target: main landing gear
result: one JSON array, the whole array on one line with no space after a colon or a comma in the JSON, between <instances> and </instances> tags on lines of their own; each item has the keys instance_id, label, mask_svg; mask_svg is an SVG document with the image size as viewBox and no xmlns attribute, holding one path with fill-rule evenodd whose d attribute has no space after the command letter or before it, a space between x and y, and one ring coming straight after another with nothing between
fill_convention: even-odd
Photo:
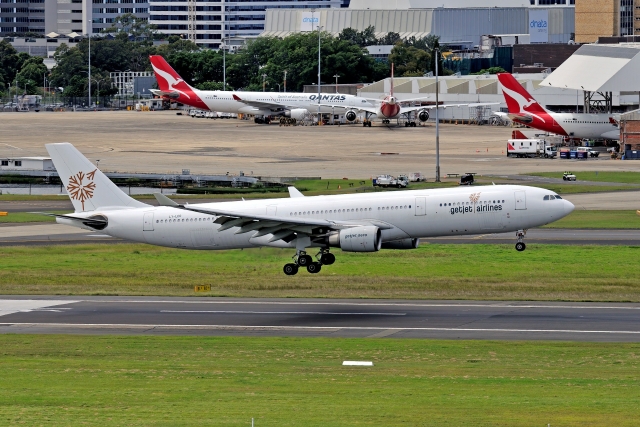
<instances>
[{"instance_id":1,"label":"main landing gear","mask_svg":"<svg viewBox=\"0 0 640 427\"><path fill-rule=\"evenodd\" d=\"M372 126L372 122L370 120L366 119L363 122L363 127L370 127Z\"/></svg>"},{"instance_id":2,"label":"main landing gear","mask_svg":"<svg viewBox=\"0 0 640 427\"><path fill-rule=\"evenodd\" d=\"M520 252L524 251L526 249L526 245L523 240L524 240L524 236L526 235L526 230L519 230L516 232L517 242L515 246L516 250Z\"/></svg>"},{"instance_id":3,"label":"main landing gear","mask_svg":"<svg viewBox=\"0 0 640 427\"><path fill-rule=\"evenodd\" d=\"M414 121L408 121L406 122L405 123L405 127L416 127L417 125L418 124Z\"/></svg>"},{"instance_id":4,"label":"main landing gear","mask_svg":"<svg viewBox=\"0 0 640 427\"><path fill-rule=\"evenodd\" d=\"M316 255L317 262L313 258L304 251L299 251L293 258L294 262L286 264L283 269L284 273L289 276L297 275L300 267L306 268L309 273L316 274L320 272L323 265L331 265L335 263L335 257L328 249L324 249Z\"/></svg>"}]
</instances>

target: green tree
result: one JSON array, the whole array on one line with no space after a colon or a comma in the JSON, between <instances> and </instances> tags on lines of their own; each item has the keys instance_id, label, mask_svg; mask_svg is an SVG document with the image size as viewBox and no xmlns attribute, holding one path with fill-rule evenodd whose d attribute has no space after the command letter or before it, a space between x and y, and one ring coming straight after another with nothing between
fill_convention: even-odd
<instances>
[{"instance_id":1,"label":"green tree","mask_svg":"<svg viewBox=\"0 0 640 427\"><path fill-rule=\"evenodd\" d=\"M44 81L44 77L49 74L47 67L43 64L43 58L39 57L35 57L31 56L22 65L21 70L16 74L16 79L20 88L26 88L27 94L38 94L43 92L38 88L42 88Z\"/></svg>"},{"instance_id":2,"label":"green tree","mask_svg":"<svg viewBox=\"0 0 640 427\"><path fill-rule=\"evenodd\" d=\"M120 33L130 37L137 41L146 41L150 44L157 32L155 25L149 24L147 20L142 19L131 13L126 13L115 18L112 26L103 30L106 33Z\"/></svg>"},{"instance_id":3,"label":"green tree","mask_svg":"<svg viewBox=\"0 0 640 427\"><path fill-rule=\"evenodd\" d=\"M339 40L347 41L357 45L363 47L381 44L375 35L375 27L369 25L366 29L360 32L355 29L351 28L345 28L338 36Z\"/></svg>"},{"instance_id":4,"label":"green tree","mask_svg":"<svg viewBox=\"0 0 640 427\"><path fill-rule=\"evenodd\" d=\"M402 42L398 42L393 48L389 57L389 61L395 64L396 75L408 77L415 76L420 76L424 75L427 68L431 62L431 57L426 51L407 45Z\"/></svg>"}]
</instances>

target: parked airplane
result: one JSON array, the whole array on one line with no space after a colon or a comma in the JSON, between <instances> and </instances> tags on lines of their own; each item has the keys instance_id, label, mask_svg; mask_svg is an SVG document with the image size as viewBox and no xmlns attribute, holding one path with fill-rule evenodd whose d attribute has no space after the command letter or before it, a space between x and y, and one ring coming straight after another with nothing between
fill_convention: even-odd
<instances>
[{"instance_id":1,"label":"parked airplane","mask_svg":"<svg viewBox=\"0 0 640 427\"><path fill-rule=\"evenodd\" d=\"M74 206L75 212L67 215L49 214L56 217L57 222L129 240L162 246L189 249L212 250L248 248L264 246L296 250L293 262L284 266L285 275L295 275L301 266L311 273L318 273L322 266L336 262L330 248L340 248L346 252L375 252L381 249L413 249L418 247L419 238L516 231L516 249L521 252L526 248L523 238L528 228L544 225L564 217L574 210L574 206L551 191L539 188L514 185L469 187L327 196L305 197L293 187L289 188L290 198L181 205L160 194L155 195L161 206L156 207L142 203L127 196L73 146L67 142L45 145ZM315 260L307 253L311 248L318 251Z\"/></svg>"},{"instance_id":2,"label":"parked airplane","mask_svg":"<svg viewBox=\"0 0 640 427\"><path fill-rule=\"evenodd\" d=\"M283 116L299 120L316 115L320 106L321 113L333 113L334 108L344 106L348 109L357 102L365 102L352 95L338 94L323 94L319 102L317 94L285 92L246 92L224 91L203 91L192 87L186 83L166 61L162 56L152 55L150 59L158 84L159 90L151 90L155 95L169 98L190 106L204 110L232 113L238 113L254 115L256 123L269 123L269 117L276 116ZM347 117L350 121L357 119L355 114Z\"/></svg>"},{"instance_id":3,"label":"parked airplane","mask_svg":"<svg viewBox=\"0 0 640 427\"><path fill-rule=\"evenodd\" d=\"M540 130L572 138L620 140L620 131L618 127L618 122L611 114L591 114L555 113L547 110L538 103L510 73L500 73L498 76L508 108L509 113L503 115L516 122Z\"/></svg>"},{"instance_id":4,"label":"parked airplane","mask_svg":"<svg viewBox=\"0 0 640 427\"><path fill-rule=\"evenodd\" d=\"M428 121L430 111L436 105L404 107L400 104L416 101L420 99L398 100L393 94L393 82L390 95L381 100L342 94L323 94L319 95L304 93L214 91L202 91L188 85L165 60L162 56L152 55L150 60L155 73L159 89L151 89L155 95L168 98L199 109L230 113L240 113L254 115L256 123L269 123L269 116L283 116L299 120L317 115L319 108L321 113L332 113L337 109L345 110L345 119L351 122L355 121L360 113L364 112L366 117L362 126L371 126L371 117L381 118L384 123L389 123L391 119L407 118L406 126L417 126L411 114L415 112L419 121ZM473 106L490 104L454 104L450 105L440 105L441 108L466 105Z\"/></svg>"}]
</instances>

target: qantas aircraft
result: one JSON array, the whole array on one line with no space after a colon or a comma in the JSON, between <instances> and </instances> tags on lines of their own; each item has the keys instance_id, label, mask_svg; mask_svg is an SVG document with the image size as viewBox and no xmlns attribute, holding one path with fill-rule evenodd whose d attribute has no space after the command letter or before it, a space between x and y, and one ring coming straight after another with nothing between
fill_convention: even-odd
<instances>
[{"instance_id":1,"label":"qantas aircraft","mask_svg":"<svg viewBox=\"0 0 640 427\"><path fill-rule=\"evenodd\" d=\"M162 56L152 55L150 59L158 84L159 90L151 89L155 95L172 99L184 104L204 110L255 115L255 123L269 123L270 116L284 116L299 120L316 115L320 106L320 113L332 113L336 108L346 110L345 117L350 122L356 121L359 113L365 112L366 118L362 125L371 127L370 118L374 116L382 119L383 123L389 123L391 119L407 118L406 126L416 127L416 123L412 118L412 113L416 112L419 120L424 122L429 119L429 110L436 106L422 106L402 107L401 103L417 101L417 99L399 101L393 94L393 79L392 83L391 94L382 100L342 94L322 94L319 102L317 94L299 93L262 92L204 91L196 89L187 84L166 61ZM463 105L483 105L481 104L458 104L454 105L440 105L441 108Z\"/></svg>"},{"instance_id":2,"label":"qantas aircraft","mask_svg":"<svg viewBox=\"0 0 640 427\"><path fill-rule=\"evenodd\" d=\"M573 211L575 206L551 191L533 187L506 185L306 197L293 187L289 188L290 198L181 205L160 194L155 194L160 206L147 205L126 195L72 145L67 142L45 145L74 206L75 212L67 215L47 214L56 217L57 222L133 241L168 247L204 250L240 249L266 246L295 250L293 261L284 266L284 274L295 275L301 266L311 273L319 273L321 268L336 262L331 248L339 248L346 252L374 252L384 249L415 249L421 237L451 236L516 231L516 250L523 251L526 247L523 239L527 228L542 226L562 218ZM314 258L308 254L310 250L318 251Z\"/></svg>"},{"instance_id":3,"label":"qantas aircraft","mask_svg":"<svg viewBox=\"0 0 640 427\"><path fill-rule=\"evenodd\" d=\"M547 110L538 103L510 73L500 73L498 76L509 111L507 116L514 121L536 129L572 138L620 140L620 133L617 122L611 114L590 114L554 113Z\"/></svg>"}]
</instances>

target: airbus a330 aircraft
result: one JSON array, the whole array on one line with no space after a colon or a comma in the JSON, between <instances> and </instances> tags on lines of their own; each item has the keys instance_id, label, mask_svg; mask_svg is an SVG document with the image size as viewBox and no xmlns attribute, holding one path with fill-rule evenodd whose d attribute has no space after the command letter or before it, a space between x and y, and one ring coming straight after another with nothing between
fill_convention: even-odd
<instances>
[{"instance_id":1,"label":"airbus a330 aircraft","mask_svg":"<svg viewBox=\"0 0 640 427\"><path fill-rule=\"evenodd\" d=\"M487 186L307 197L290 186L290 198L279 199L179 205L160 193L155 195L161 206L146 205L126 195L72 145L66 142L45 145L74 206L75 212L67 215L48 214L56 217L57 222L93 231L98 230L111 236L154 245L186 249L215 250L249 248L264 246L296 250L293 262L284 266L285 275L295 275L301 266L311 273L318 273L322 266L335 263L331 248L339 248L347 252L374 252L384 249L417 249L421 237L451 236L516 231L516 250L523 251L526 247L523 240L526 229L550 223L564 217L573 211L574 206L550 190L523 186ZM316 249L315 259L307 252Z\"/></svg>"},{"instance_id":2,"label":"airbus a330 aircraft","mask_svg":"<svg viewBox=\"0 0 640 427\"><path fill-rule=\"evenodd\" d=\"M423 122L429 120L429 110L436 106L415 106L403 107L402 103L418 101L418 99L400 101L393 95L393 81L390 95L381 100L365 98L353 95L337 94L321 94L320 101L317 94L299 93L264 92L207 91L199 90L188 85L166 61L162 56L152 55L150 60L155 73L159 89L151 89L155 95L168 98L189 106L204 110L255 115L255 123L269 123L269 116L283 116L299 120L316 115L319 107L321 113L332 113L337 109L345 110L345 118L351 122L355 121L360 113L364 112L366 116L363 126L371 126L371 117L381 118L384 123L389 123L391 119L406 118L406 126L417 126L411 113L416 113L417 118ZM465 105L491 105L489 104L457 104L453 105L440 105L441 108Z\"/></svg>"},{"instance_id":3,"label":"airbus a330 aircraft","mask_svg":"<svg viewBox=\"0 0 640 427\"><path fill-rule=\"evenodd\" d=\"M503 94L509 110L508 118L518 123L540 130L572 138L620 140L620 134L618 122L611 114L590 114L556 113L550 112L540 105L510 73L499 73L498 78L502 86Z\"/></svg>"}]
</instances>

